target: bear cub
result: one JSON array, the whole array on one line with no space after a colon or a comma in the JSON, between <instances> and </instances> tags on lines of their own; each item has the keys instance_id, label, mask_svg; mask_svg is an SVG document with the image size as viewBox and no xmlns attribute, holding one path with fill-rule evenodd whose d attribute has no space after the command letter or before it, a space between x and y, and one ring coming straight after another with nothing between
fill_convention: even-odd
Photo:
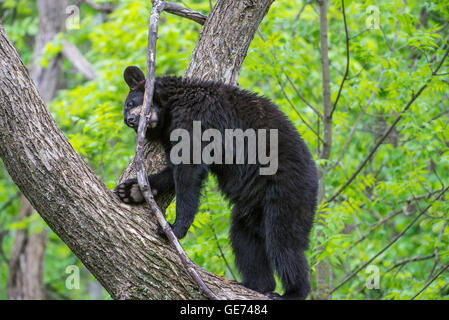
<instances>
[{"instance_id":1,"label":"bear cub","mask_svg":"<svg viewBox=\"0 0 449 320\"><path fill-rule=\"evenodd\" d=\"M236 265L242 276L244 286L275 298L290 299L305 299L310 291L309 268L304 251L308 249L310 235L317 203L318 181L316 166L306 145L293 125L274 103L257 95L223 83L173 77L156 78L152 106L146 138L159 140L165 148L168 165L160 172L148 177L153 191L158 194L173 190L176 195L176 219L172 226L174 234L179 238L184 238L198 210L201 187L209 172L216 176L220 189L233 205L231 216L230 237ZM251 157L249 135L245 136L244 153L240 155L235 152L238 147L232 149L231 160L224 157L229 148L222 140L212 152L214 158L224 160L211 163L203 160L193 161L195 148L190 148L187 163L172 162L170 155L177 142L169 138L175 129L184 129L192 141L195 137L194 123L200 123L202 133L211 128L225 137L228 129L239 129L244 132L266 130L277 130L277 141L267 140L265 147L270 151L270 144L276 143L277 170L274 174L260 175L261 161L248 161ZM130 66L124 71L124 78L130 89L124 105L124 123L137 131L144 92L145 75L138 67ZM116 186L115 192L124 203L137 204L144 202L135 178ZM282 297L273 292L275 285L274 271L279 275L285 292ZM200 139L201 152L207 144ZM264 141L257 135L257 142Z\"/></svg>"}]
</instances>

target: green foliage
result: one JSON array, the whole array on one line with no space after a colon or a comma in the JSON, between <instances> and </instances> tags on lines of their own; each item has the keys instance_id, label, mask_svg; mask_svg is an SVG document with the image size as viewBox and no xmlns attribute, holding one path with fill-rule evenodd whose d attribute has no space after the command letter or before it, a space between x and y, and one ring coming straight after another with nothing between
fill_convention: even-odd
<instances>
[{"instance_id":1,"label":"green foliage","mask_svg":"<svg viewBox=\"0 0 449 320\"><path fill-rule=\"evenodd\" d=\"M309 254L312 271L312 282L315 287L316 267L321 260L327 262L332 270L333 287L386 246L430 203L432 207L394 244L372 263L380 271L380 289L368 289L366 285L368 274L363 270L333 293L333 299L411 299L449 260L449 194L434 202L435 197L449 182L448 61L439 70L440 76L431 76L446 49L448 37L449 1L400 1L396 0L344 1L350 40L350 57L349 74L333 117L332 152L329 159L318 158L323 146L314 131L323 138L323 125L313 110L307 106L296 92L322 113L322 79L319 42L320 33L318 7L315 1L284 0L275 2L260 27L261 36L256 34L249 50L239 80L241 86L266 96L275 101L296 126L315 156L318 165L326 166L324 202L319 205ZM80 74L75 75L69 62L65 60L62 81L65 87L48 107L77 152L82 155L108 187L113 188L121 172L134 154L135 133L123 125L121 108L128 89L121 76L127 65L145 67L149 0L116 1L118 8L107 17L84 4L81 8L81 29L69 31L48 45L41 60L44 65L60 50L62 36L79 47L96 69L96 80L86 82ZM201 266L228 279L239 279L228 238L230 206L218 190L217 182L211 177L203 189L200 210L192 227L182 243L190 257ZM157 46L157 73L183 75L199 35L200 27L195 23L164 13ZM37 28L37 11L34 0L2 1L0 15L6 15L5 27L25 62L29 61ZM66 266L82 265L54 233L50 233L45 266L45 281L55 298L90 298L85 290L90 279L86 275L82 290L69 290L64 286ZM329 8L329 48L332 102L336 99L346 66L345 34L340 1L331 1ZM17 198L0 215L1 242L5 257L9 256L15 230L32 225L39 230L44 227L35 214L24 222L14 219L20 204ZM417 91L426 83L427 88L412 105L363 169L333 202L324 203L342 187ZM448 299L447 270L419 295L417 299ZM17 191L3 168L0 172L0 207ZM372 13L366 9L374 4L379 10L379 29L367 29L366 22ZM6 298L5 287L9 266L0 258L0 298ZM210 11L208 0L190 0L183 3L206 14ZM174 220L175 206L174 202L167 211L168 220ZM347 147L353 126L362 112L364 112ZM434 254L431 258L401 263L408 259L425 257Z\"/></svg>"}]
</instances>

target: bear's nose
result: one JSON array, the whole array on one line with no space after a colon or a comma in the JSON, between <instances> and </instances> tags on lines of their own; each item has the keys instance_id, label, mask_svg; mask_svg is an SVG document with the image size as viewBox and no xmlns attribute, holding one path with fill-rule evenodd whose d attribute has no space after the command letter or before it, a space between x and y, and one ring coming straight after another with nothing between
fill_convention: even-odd
<instances>
[{"instance_id":1,"label":"bear's nose","mask_svg":"<svg viewBox=\"0 0 449 320\"><path fill-rule=\"evenodd\" d=\"M127 120L127 122L128 126L132 127L136 127L138 124L138 117L135 115L128 115Z\"/></svg>"}]
</instances>

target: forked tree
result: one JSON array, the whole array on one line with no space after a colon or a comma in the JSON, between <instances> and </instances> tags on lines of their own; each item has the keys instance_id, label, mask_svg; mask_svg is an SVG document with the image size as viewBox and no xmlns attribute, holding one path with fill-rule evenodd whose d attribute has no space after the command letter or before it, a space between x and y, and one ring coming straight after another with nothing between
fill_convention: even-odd
<instances>
[{"instance_id":1,"label":"forked tree","mask_svg":"<svg viewBox=\"0 0 449 320\"><path fill-rule=\"evenodd\" d=\"M69 247L115 299L187 299L207 297L183 266L172 245L158 235L156 221L149 206L131 207L120 202L74 150L48 111L24 65L1 25L0 28L0 155L12 179L49 226ZM185 75L236 84L239 72L251 41L261 21L268 11L273 0L247 1L218 0L205 23L198 43ZM264 296L206 271L198 266L193 267L207 286L219 299L260 299ZM164 156L161 146L148 143L143 150L147 170L154 173L164 167ZM125 170L120 181L136 174L133 161ZM158 201L158 206L164 210L174 196L168 195ZM180 6L169 6L172 13L182 14ZM204 23L203 18L196 22Z\"/></svg>"}]
</instances>

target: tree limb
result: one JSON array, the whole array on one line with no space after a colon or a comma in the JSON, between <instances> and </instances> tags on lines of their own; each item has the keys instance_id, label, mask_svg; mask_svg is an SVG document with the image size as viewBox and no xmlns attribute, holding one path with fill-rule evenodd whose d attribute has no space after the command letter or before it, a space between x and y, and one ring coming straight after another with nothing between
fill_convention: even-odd
<instances>
[{"instance_id":1,"label":"tree limb","mask_svg":"<svg viewBox=\"0 0 449 320\"><path fill-rule=\"evenodd\" d=\"M426 256L421 256L410 258L405 259L400 261L388 269L385 273L387 273L391 271L400 266L402 266L409 263L414 262L426 260L433 258L437 254L433 253Z\"/></svg>"},{"instance_id":2,"label":"tree limb","mask_svg":"<svg viewBox=\"0 0 449 320\"><path fill-rule=\"evenodd\" d=\"M197 286L185 271L174 249L165 241L157 236L157 227L149 212L149 208L141 206L131 207L120 202L108 188L100 181L92 170L74 150L63 134L46 108L16 51L6 35L4 29L0 27L0 155L9 174L20 190L29 200L49 226L68 246L111 295L114 299L203 299L208 297L200 293ZM196 270L204 281L216 294L220 299L266 299L265 296L219 277L195 265Z\"/></svg>"},{"instance_id":3,"label":"tree limb","mask_svg":"<svg viewBox=\"0 0 449 320\"><path fill-rule=\"evenodd\" d=\"M410 107L414 102L422 93L428 86L427 82L426 84L421 87L415 95L414 93L411 99L398 115L390 126L372 149L366 158L362 162L356 170L341 188L332 196L325 203L329 203L336 199L342 192L348 186L349 186L356 177L362 170L369 160L373 157L377 150L402 118L404 114L408 111ZM448 48L435 71L433 71L432 76L436 75L449 53L449 48Z\"/></svg>"},{"instance_id":4,"label":"tree limb","mask_svg":"<svg viewBox=\"0 0 449 320\"><path fill-rule=\"evenodd\" d=\"M375 88L372 92L364 108L357 118L352 127L347 139L346 140L343 148L338 158L335 162L329 169L330 170L338 166L346 151L350 143L359 123L373 101L378 90L379 89L384 77L384 75L387 70L386 68L382 68L378 81L376 83ZM388 64L392 56L395 46L398 34L400 30L400 25L398 24L394 39L393 40L392 48L390 49L389 54L387 60ZM335 110L335 104L334 107Z\"/></svg>"},{"instance_id":5,"label":"tree limb","mask_svg":"<svg viewBox=\"0 0 449 320\"><path fill-rule=\"evenodd\" d=\"M204 25L207 19L207 16L193 10L184 7L176 3L164 1L164 11L182 17L189 19L198 23L201 25Z\"/></svg>"},{"instance_id":6,"label":"tree limb","mask_svg":"<svg viewBox=\"0 0 449 320\"><path fill-rule=\"evenodd\" d=\"M350 280L368 265L370 264L378 257L382 254L396 242L414 225L416 221L430 209L434 203L440 199L449 189L449 186L440 192L431 203L424 209L414 218L412 220L408 225L383 248L376 254L361 266L354 271L350 274L332 290L331 289L330 294L334 292Z\"/></svg>"},{"instance_id":7,"label":"tree limb","mask_svg":"<svg viewBox=\"0 0 449 320\"><path fill-rule=\"evenodd\" d=\"M62 50L63 55L70 61L75 68L89 80L94 80L96 76L95 75L95 70L93 67L82 54L76 46L64 39L63 38L62 45L63 45Z\"/></svg>"},{"instance_id":8,"label":"tree limb","mask_svg":"<svg viewBox=\"0 0 449 320\"><path fill-rule=\"evenodd\" d=\"M349 73L350 61L349 41L348 29L347 25L345 9L344 4L344 0L341 1L342 9L343 20L344 22L345 34L346 42L345 40L346 46L346 70L339 88L338 92L337 97L333 105L330 115L332 117L337 105L345 82L347 78Z\"/></svg>"},{"instance_id":9,"label":"tree limb","mask_svg":"<svg viewBox=\"0 0 449 320\"><path fill-rule=\"evenodd\" d=\"M331 113L332 109L330 83L329 57L328 36L328 24L327 17L329 0L316 0L319 4L320 26L320 48L322 75L323 114L323 142L321 151L318 156L319 160L327 161L330 157L332 146L332 118ZM316 295L318 299L327 299L329 296L329 290L332 286L331 282L331 276L329 270L328 262L321 260L316 267L317 291ZM325 193L325 184L327 169L327 162L318 167L319 186L318 197L318 204L323 201ZM321 211L322 219L326 220L326 213ZM318 229L317 236L320 236L320 230ZM322 222L317 223L322 225Z\"/></svg>"},{"instance_id":10,"label":"tree limb","mask_svg":"<svg viewBox=\"0 0 449 320\"><path fill-rule=\"evenodd\" d=\"M107 3L101 4L96 3L91 0L82 0L78 2L83 2L85 3L94 9L108 14L109 13L113 12L115 9L115 5L111 3Z\"/></svg>"},{"instance_id":11,"label":"tree limb","mask_svg":"<svg viewBox=\"0 0 449 320\"><path fill-rule=\"evenodd\" d=\"M444 272L449 268L449 263L445 264L440 270L432 279L428 281L420 291L411 298L411 300L413 300L417 297L432 283Z\"/></svg>"},{"instance_id":12,"label":"tree limb","mask_svg":"<svg viewBox=\"0 0 449 320\"><path fill-rule=\"evenodd\" d=\"M185 268L201 290L211 299L217 300L218 298L204 283L194 268L193 262L189 259L172 230L161 210L154 200L144 163L144 153L143 151L146 139L146 132L148 124L147 120L150 116L154 90L155 76L156 42L157 42L158 26L161 12L165 9L166 2L158 0L152 0L153 6L151 11L148 35L147 62L147 76L145 84L145 91L143 105L140 116L136 145L136 151L135 155L137 170L137 176L140 189L146 201L155 215L160 226L161 226L170 242L176 250Z\"/></svg>"}]
</instances>

